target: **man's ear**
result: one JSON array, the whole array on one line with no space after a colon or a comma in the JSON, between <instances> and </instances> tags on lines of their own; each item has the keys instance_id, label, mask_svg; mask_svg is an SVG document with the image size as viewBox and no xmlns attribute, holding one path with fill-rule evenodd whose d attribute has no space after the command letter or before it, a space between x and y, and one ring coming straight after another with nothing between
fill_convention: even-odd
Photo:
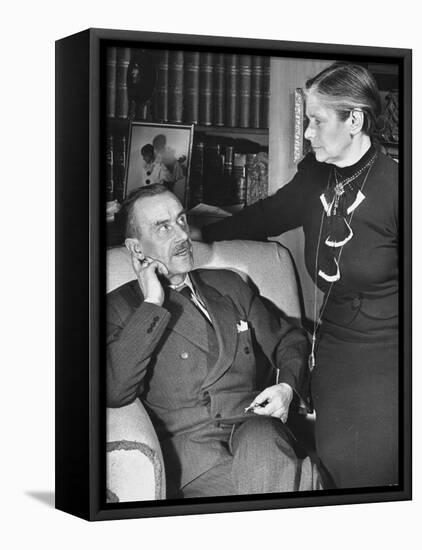
<instances>
[{"instance_id":1,"label":"man's ear","mask_svg":"<svg viewBox=\"0 0 422 550\"><path fill-rule=\"evenodd\" d=\"M125 241L125 245L131 254L136 256L137 258L143 260L144 256L140 247L139 240L136 238L126 238Z\"/></svg>"},{"instance_id":2,"label":"man's ear","mask_svg":"<svg viewBox=\"0 0 422 550\"><path fill-rule=\"evenodd\" d=\"M355 135L359 133L362 129L364 122L364 113L359 109L353 109L350 114L350 131L352 135Z\"/></svg>"}]
</instances>

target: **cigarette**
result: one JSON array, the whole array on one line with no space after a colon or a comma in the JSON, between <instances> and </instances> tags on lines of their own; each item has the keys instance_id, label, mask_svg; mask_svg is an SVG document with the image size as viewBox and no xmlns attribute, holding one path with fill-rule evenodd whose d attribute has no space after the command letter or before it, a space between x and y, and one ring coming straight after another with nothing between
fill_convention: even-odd
<instances>
[{"instance_id":1,"label":"cigarette","mask_svg":"<svg viewBox=\"0 0 422 550\"><path fill-rule=\"evenodd\" d=\"M254 410L254 409L259 407L263 407L265 405L262 403L255 403L250 405L244 409L244 413L251 411L249 410Z\"/></svg>"}]
</instances>

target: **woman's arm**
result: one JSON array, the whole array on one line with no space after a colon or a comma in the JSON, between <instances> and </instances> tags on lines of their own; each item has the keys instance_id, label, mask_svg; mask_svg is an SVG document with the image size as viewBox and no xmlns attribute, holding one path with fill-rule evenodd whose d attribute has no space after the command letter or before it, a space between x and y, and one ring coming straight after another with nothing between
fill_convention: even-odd
<instances>
[{"instance_id":1,"label":"woman's arm","mask_svg":"<svg viewBox=\"0 0 422 550\"><path fill-rule=\"evenodd\" d=\"M303 224L302 218L304 201L306 197L306 186L308 169L310 162L306 157L298 166L298 171L292 180L273 195L250 206L231 216L202 228L202 239L207 242L238 239L253 240L264 240L268 237L278 235Z\"/></svg>"}]
</instances>

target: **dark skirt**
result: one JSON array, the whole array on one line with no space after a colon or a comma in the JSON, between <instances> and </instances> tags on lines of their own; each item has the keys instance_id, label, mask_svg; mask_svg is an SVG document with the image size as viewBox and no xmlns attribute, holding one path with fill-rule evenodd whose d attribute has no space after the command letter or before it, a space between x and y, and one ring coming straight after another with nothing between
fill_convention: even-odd
<instances>
[{"instance_id":1,"label":"dark skirt","mask_svg":"<svg viewBox=\"0 0 422 550\"><path fill-rule=\"evenodd\" d=\"M317 350L317 362L312 377L312 394L316 415L316 445L318 455L338 488L372 487L398 484L398 439L399 391L398 368L398 333L396 321L391 320L382 327L378 325L375 331L363 332L325 322Z\"/></svg>"}]
</instances>

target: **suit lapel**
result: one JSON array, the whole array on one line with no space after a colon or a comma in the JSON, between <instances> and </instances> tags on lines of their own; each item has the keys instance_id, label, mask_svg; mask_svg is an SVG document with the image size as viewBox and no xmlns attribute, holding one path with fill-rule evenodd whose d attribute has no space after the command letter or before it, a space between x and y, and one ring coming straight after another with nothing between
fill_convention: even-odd
<instances>
[{"instance_id":1,"label":"suit lapel","mask_svg":"<svg viewBox=\"0 0 422 550\"><path fill-rule=\"evenodd\" d=\"M171 316L168 326L168 329L172 330L191 342L196 346L202 349L205 353L209 353L209 349L207 337L206 320L191 301L176 291L169 289L164 306L170 312Z\"/></svg>"},{"instance_id":2,"label":"suit lapel","mask_svg":"<svg viewBox=\"0 0 422 550\"><path fill-rule=\"evenodd\" d=\"M237 326L238 320L233 305L230 299L220 294L212 287L204 283L196 272L191 272L190 275L194 283L196 290L200 295L206 306L211 318L215 330L219 348L219 354L215 366L210 371L203 384L203 387L208 387L215 383L225 372L232 365L237 348L238 339L237 330Z\"/></svg>"},{"instance_id":3,"label":"suit lapel","mask_svg":"<svg viewBox=\"0 0 422 550\"><path fill-rule=\"evenodd\" d=\"M204 380L203 386L208 387L215 383L227 370L232 365L237 349L238 342L237 325L239 320L232 302L228 297L222 295L214 288L203 282L197 272L191 272L190 276L198 293L205 304L210 315L216 335L219 349L217 361ZM209 353L206 325L207 321L198 311L195 305L178 292L168 289L166 295L164 306L172 314L167 328L176 332L207 353ZM139 297L139 301L142 301L142 294L136 281L132 288Z\"/></svg>"}]
</instances>

